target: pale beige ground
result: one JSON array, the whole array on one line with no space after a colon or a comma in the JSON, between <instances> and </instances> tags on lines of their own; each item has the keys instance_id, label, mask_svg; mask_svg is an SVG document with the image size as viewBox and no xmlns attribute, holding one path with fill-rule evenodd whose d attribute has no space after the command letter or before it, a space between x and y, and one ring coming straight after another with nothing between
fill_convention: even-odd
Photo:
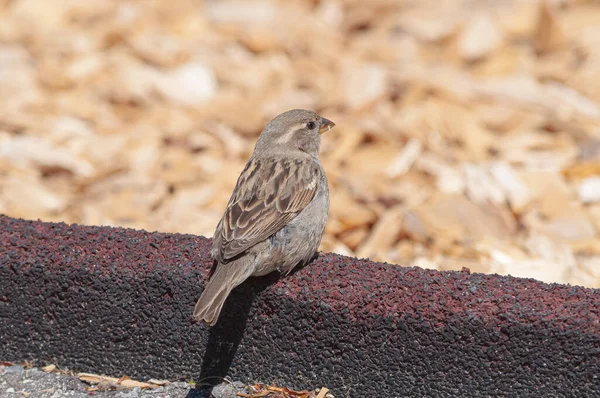
<instances>
[{"instance_id":1,"label":"pale beige ground","mask_svg":"<svg viewBox=\"0 0 600 398\"><path fill-rule=\"evenodd\" d=\"M600 3L592 1L473 0L251 1L0 0L0 212L17 217L211 235L240 172L264 123L280 112L295 107L315 109L338 125L324 137L322 156L332 191L330 220L321 249L422 267L502 273L600 287Z\"/></svg>"}]
</instances>

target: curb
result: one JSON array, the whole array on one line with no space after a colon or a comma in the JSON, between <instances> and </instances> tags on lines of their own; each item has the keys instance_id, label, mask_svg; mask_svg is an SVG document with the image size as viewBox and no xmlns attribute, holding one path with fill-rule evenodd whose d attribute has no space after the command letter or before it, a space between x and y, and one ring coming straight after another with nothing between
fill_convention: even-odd
<instances>
[{"instance_id":1,"label":"curb","mask_svg":"<svg viewBox=\"0 0 600 398\"><path fill-rule=\"evenodd\" d=\"M275 383L299 389L316 385L326 386L337 396L363 397L440 396L596 396L600 394L600 290L543 283L531 279L408 268L360 260L333 254L321 254L314 263L279 281L275 275L252 279L232 292L218 323L211 331L191 321L191 313L210 266L208 238L189 235L153 233L117 228L83 226L27 221L0 216L0 357L4 360L31 360L38 365L53 363L59 366L144 379L217 380L224 375L247 382Z\"/></svg>"}]
</instances>

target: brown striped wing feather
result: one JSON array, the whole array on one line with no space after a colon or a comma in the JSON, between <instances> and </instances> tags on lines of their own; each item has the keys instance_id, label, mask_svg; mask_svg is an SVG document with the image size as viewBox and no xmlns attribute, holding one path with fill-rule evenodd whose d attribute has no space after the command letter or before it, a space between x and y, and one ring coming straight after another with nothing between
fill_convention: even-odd
<instances>
[{"instance_id":1,"label":"brown striped wing feather","mask_svg":"<svg viewBox=\"0 0 600 398\"><path fill-rule=\"evenodd\" d=\"M260 158L250 160L238 179L236 187L214 236L212 253L214 258L220 262L227 262L254 245L266 239L286 225L309 204L315 195L319 183L320 171L319 166L310 160Z\"/></svg>"}]
</instances>

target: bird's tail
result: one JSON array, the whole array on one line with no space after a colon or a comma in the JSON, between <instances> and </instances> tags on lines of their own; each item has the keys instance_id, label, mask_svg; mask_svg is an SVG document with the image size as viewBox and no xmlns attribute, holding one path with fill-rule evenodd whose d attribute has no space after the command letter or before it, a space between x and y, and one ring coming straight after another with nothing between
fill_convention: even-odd
<instances>
[{"instance_id":1,"label":"bird's tail","mask_svg":"<svg viewBox=\"0 0 600 398\"><path fill-rule=\"evenodd\" d=\"M198 321L203 321L209 326L213 326L217 321L222 308L230 292L245 280L248 269L247 259L241 258L230 263L224 264L219 263L209 280L195 306L193 313L193 318Z\"/></svg>"}]
</instances>

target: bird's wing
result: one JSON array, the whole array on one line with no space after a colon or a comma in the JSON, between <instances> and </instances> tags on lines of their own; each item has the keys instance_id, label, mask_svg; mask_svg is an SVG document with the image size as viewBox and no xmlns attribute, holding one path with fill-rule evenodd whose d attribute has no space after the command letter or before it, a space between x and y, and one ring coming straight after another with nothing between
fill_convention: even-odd
<instances>
[{"instance_id":1,"label":"bird's wing","mask_svg":"<svg viewBox=\"0 0 600 398\"><path fill-rule=\"evenodd\" d=\"M226 209L225 213L216 230L213 241L212 257L220 262L226 262L258 243L266 239L282 228L302 211L314 198L320 178L320 168L315 162L296 159L282 159L261 158L250 160L239 177L233 194Z\"/></svg>"}]
</instances>

